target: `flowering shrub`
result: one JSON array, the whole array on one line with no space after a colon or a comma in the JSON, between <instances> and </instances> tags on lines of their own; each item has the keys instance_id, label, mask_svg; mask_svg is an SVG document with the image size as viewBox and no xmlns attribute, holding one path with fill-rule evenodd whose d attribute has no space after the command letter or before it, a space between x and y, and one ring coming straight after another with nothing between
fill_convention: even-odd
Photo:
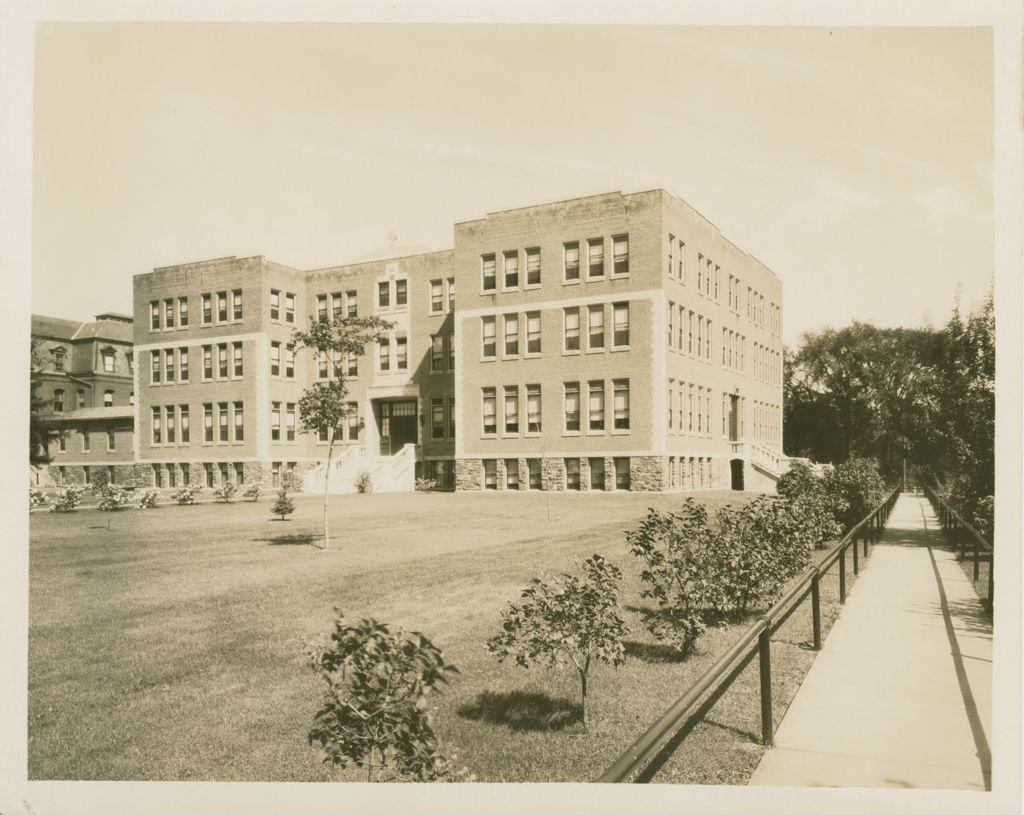
<instances>
[{"instance_id":1,"label":"flowering shrub","mask_svg":"<svg viewBox=\"0 0 1024 815\"><path fill-rule=\"evenodd\" d=\"M885 491L885 486L875 462L868 459L854 458L835 466L822 480L824 491L831 496L842 499L845 503L845 507L836 513L836 518L846 530L852 528L880 503Z\"/></svg>"},{"instance_id":2,"label":"flowering shrub","mask_svg":"<svg viewBox=\"0 0 1024 815\"><path fill-rule=\"evenodd\" d=\"M118 511L128 506L129 502L129 495L123 487L109 484L106 484L95 491L99 497L97 508L102 511Z\"/></svg>"},{"instance_id":3,"label":"flowering shrub","mask_svg":"<svg viewBox=\"0 0 1024 815\"><path fill-rule=\"evenodd\" d=\"M437 487L437 481L433 479L422 477L416 479L415 488L418 491L431 491Z\"/></svg>"},{"instance_id":4,"label":"flowering shrub","mask_svg":"<svg viewBox=\"0 0 1024 815\"><path fill-rule=\"evenodd\" d=\"M843 531L839 519L845 515L849 506L845 496L828 492L824 479L817 477L808 463L795 462L787 473L780 478L777 487L778 494L790 500L794 514L804 522L800 532L806 535L813 548L823 548L826 541L833 539L841 535Z\"/></svg>"},{"instance_id":5,"label":"flowering shrub","mask_svg":"<svg viewBox=\"0 0 1024 815\"><path fill-rule=\"evenodd\" d=\"M245 487L242 494L248 500L252 502L258 502L261 496L262 482L254 482Z\"/></svg>"},{"instance_id":6,"label":"flowering shrub","mask_svg":"<svg viewBox=\"0 0 1024 815\"><path fill-rule=\"evenodd\" d=\"M195 497L202 489L201 485L195 484L188 484L179 489L172 497L181 505L195 505Z\"/></svg>"},{"instance_id":7,"label":"flowering shrub","mask_svg":"<svg viewBox=\"0 0 1024 815\"><path fill-rule=\"evenodd\" d=\"M355 482L355 487L359 493L366 493L370 491L372 487L372 476L365 470L361 470L357 475Z\"/></svg>"},{"instance_id":8,"label":"flowering shrub","mask_svg":"<svg viewBox=\"0 0 1024 815\"><path fill-rule=\"evenodd\" d=\"M73 485L65 488L59 493L51 511L62 512L66 512L75 511L81 502L82 488Z\"/></svg>"},{"instance_id":9,"label":"flowering shrub","mask_svg":"<svg viewBox=\"0 0 1024 815\"><path fill-rule=\"evenodd\" d=\"M29 495L30 508L36 508L43 507L48 505L48 497L40 488L30 488Z\"/></svg>"},{"instance_id":10,"label":"flowering shrub","mask_svg":"<svg viewBox=\"0 0 1024 815\"><path fill-rule=\"evenodd\" d=\"M156 489L145 489L139 497L138 501L138 505L140 509L156 508L159 494Z\"/></svg>"},{"instance_id":11,"label":"flowering shrub","mask_svg":"<svg viewBox=\"0 0 1024 815\"><path fill-rule=\"evenodd\" d=\"M237 491L236 485L233 482L227 481L214 490L214 497L219 502L228 503L232 501Z\"/></svg>"}]
</instances>

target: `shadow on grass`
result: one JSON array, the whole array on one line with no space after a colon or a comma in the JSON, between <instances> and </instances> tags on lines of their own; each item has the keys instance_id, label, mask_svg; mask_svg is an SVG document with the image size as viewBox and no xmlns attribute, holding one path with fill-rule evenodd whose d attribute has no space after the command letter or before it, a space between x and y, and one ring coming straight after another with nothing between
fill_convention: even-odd
<instances>
[{"instance_id":1,"label":"shadow on grass","mask_svg":"<svg viewBox=\"0 0 1024 815\"><path fill-rule=\"evenodd\" d=\"M657 643L646 643L634 641L624 641L625 656L651 663L667 663L683 662L687 659L675 648L669 645Z\"/></svg>"},{"instance_id":2,"label":"shadow on grass","mask_svg":"<svg viewBox=\"0 0 1024 815\"><path fill-rule=\"evenodd\" d=\"M579 704L563 698L553 698L544 693L530 693L518 691L499 693L485 691L478 694L474 701L458 706L457 713L461 718L508 726L511 731L559 731L574 723L582 722L582 709Z\"/></svg>"},{"instance_id":3,"label":"shadow on grass","mask_svg":"<svg viewBox=\"0 0 1024 815\"><path fill-rule=\"evenodd\" d=\"M258 538L254 540L267 542L270 545L294 545L298 546L305 545L318 547L320 538L307 534L294 534L292 535L285 535L269 538Z\"/></svg>"}]
</instances>

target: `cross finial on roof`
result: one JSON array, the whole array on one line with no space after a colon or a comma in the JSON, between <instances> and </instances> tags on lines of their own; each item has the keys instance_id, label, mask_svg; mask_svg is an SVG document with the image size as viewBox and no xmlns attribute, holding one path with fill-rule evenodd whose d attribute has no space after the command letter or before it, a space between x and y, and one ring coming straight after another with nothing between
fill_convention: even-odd
<instances>
[{"instance_id":1,"label":"cross finial on roof","mask_svg":"<svg viewBox=\"0 0 1024 815\"><path fill-rule=\"evenodd\" d=\"M391 245L395 244L398 238L397 234L393 229L388 232L387 239Z\"/></svg>"}]
</instances>

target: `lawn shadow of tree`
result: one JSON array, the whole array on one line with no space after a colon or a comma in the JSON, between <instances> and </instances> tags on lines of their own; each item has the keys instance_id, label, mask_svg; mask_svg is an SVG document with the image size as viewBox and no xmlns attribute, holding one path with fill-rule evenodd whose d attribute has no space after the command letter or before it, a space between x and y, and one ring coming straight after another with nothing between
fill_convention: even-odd
<instances>
[{"instance_id":1,"label":"lawn shadow of tree","mask_svg":"<svg viewBox=\"0 0 1024 815\"><path fill-rule=\"evenodd\" d=\"M513 732L536 731L545 732L558 731L582 721L582 708L580 704L564 698L553 698L546 693L515 691L500 693L488 691L483 691L471 702L459 706L456 712L462 718L507 726Z\"/></svg>"},{"instance_id":2,"label":"lawn shadow of tree","mask_svg":"<svg viewBox=\"0 0 1024 815\"><path fill-rule=\"evenodd\" d=\"M294 545L299 546L303 545L314 546L318 545L319 538L309 534L293 534L289 535L283 535L270 538L257 538L254 540L266 542L270 545Z\"/></svg>"},{"instance_id":3,"label":"lawn shadow of tree","mask_svg":"<svg viewBox=\"0 0 1024 815\"><path fill-rule=\"evenodd\" d=\"M627 640L623 642L626 657L635 658L648 663L668 663L683 662L687 660L676 647L660 643L649 643Z\"/></svg>"}]
</instances>

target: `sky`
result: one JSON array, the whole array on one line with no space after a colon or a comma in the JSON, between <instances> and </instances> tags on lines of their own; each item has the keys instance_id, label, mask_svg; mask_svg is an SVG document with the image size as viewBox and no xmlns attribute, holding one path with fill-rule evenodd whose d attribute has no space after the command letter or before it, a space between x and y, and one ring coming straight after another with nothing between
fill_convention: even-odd
<instances>
[{"instance_id":1,"label":"sky","mask_svg":"<svg viewBox=\"0 0 1024 815\"><path fill-rule=\"evenodd\" d=\"M376 24L44 23L37 29L33 169L33 312L82 320L104 311L131 311L131 275L155 267L220 256L260 254L300 269L336 265L385 247L392 232L401 246L450 248L453 223L503 209L617 190L629 192L662 187L689 202L736 244L768 265L784 283L784 341L795 345L803 332L865 320L888 326L944 323L960 290L965 309L988 291L993 267L993 107L991 34L984 28L851 28Z\"/></svg>"}]
</instances>

